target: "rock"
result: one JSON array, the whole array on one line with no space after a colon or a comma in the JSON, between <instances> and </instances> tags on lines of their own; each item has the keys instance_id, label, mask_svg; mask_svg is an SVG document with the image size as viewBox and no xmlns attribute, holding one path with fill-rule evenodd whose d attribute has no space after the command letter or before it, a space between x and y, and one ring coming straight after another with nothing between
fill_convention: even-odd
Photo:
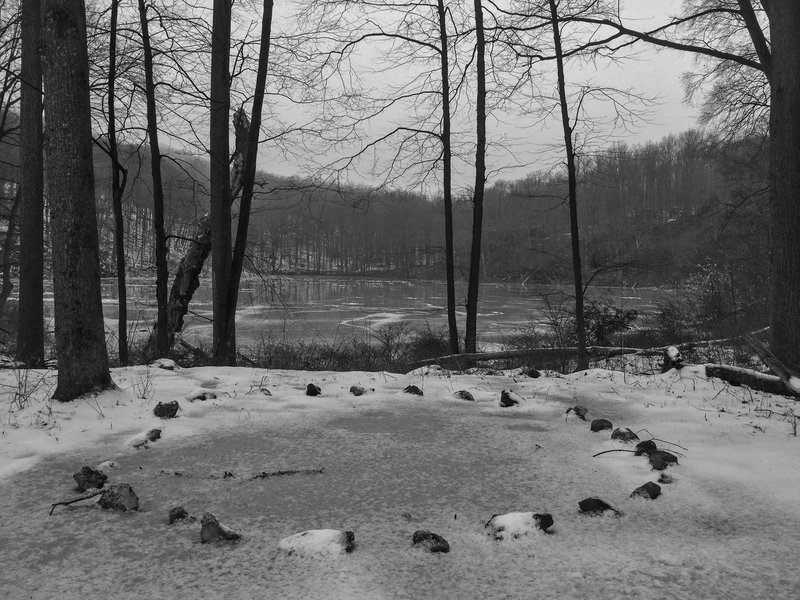
<instances>
[{"instance_id":1,"label":"rock","mask_svg":"<svg viewBox=\"0 0 800 600\"><path fill-rule=\"evenodd\" d=\"M367 393L367 390L363 387L355 385L351 386L349 390L351 394L355 396L359 396L363 395Z\"/></svg>"},{"instance_id":2,"label":"rock","mask_svg":"<svg viewBox=\"0 0 800 600\"><path fill-rule=\"evenodd\" d=\"M155 428L148 431L145 436L148 441L156 441L161 438L162 429Z\"/></svg>"},{"instance_id":3,"label":"rock","mask_svg":"<svg viewBox=\"0 0 800 600\"><path fill-rule=\"evenodd\" d=\"M657 451L657 446L653 440L647 440L640 442L636 445L635 456L648 455L653 452Z\"/></svg>"},{"instance_id":4,"label":"rock","mask_svg":"<svg viewBox=\"0 0 800 600\"><path fill-rule=\"evenodd\" d=\"M221 540L234 541L241 539L241 535L235 532L229 528L221 524L213 514L209 513L204 513L201 522L201 542L204 543L216 542Z\"/></svg>"},{"instance_id":5,"label":"rock","mask_svg":"<svg viewBox=\"0 0 800 600\"><path fill-rule=\"evenodd\" d=\"M612 440L618 440L622 442L629 443L639 440L638 435L634 432L628 428L618 428L613 430L611 437Z\"/></svg>"},{"instance_id":6,"label":"rock","mask_svg":"<svg viewBox=\"0 0 800 600\"><path fill-rule=\"evenodd\" d=\"M501 390L500 407L509 407L514 406L519 404L519 399L512 397L510 393L505 390Z\"/></svg>"},{"instance_id":7,"label":"rock","mask_svg":"<svg viewBox=\"0 0 800 600\"><path fill-rule=\"evenodd\" d=\"M658 480L658 483L663 484L670 484L674 482L674 478L672 476L662 472Z\"/></svg>"},{"instance_id":8,"label":"rock","mask_svg":"<svg viewBox=\"0 0 800 600\"><path fill-rule=\"evenodd\" d=\"M657 450L649 453L649 459L653 469L661 471L667 468L671 464L678 464L677 456L669 452L661 450Z\"/></svg>"},{"instance_id":9,"label":"rock","mask_svg":"<svg viewBox=\"0 0 800 600\"><path fill-rule=\"evenodd\" d=\"M268 388L264 387L260 387L259 390L264 396L272 396L272 393Z\"/></svg>"},{"instance_id":10,"label":"rock","mask_svg":"<svg viewBox=\"0 0 800 600\"><path fill-rule=\"evenodd\" d=\"M674 346L670 346L663 352L662 374L673 368L680 369L683 365L683 359L678 348Z\"/></svg>"},{"instance_id":11,"label":"rock","mask_svg":"<svg viewBox=\"0 0 800 600\"><path fill-rule=\"evenodd\" d=\"M171 509L168 516L170 525L179 520L187 519L189 516L188 512L185 510L183 506L178 506Z\"/></svg>"},{"instance_id":12,"label":"rock","mask_svg":"<svg viewBox=\"0 0 800 600\"><path fill-rule=\"evenodd\" d=\"M410 385L405 388L404 388L403 392L406 393L414 395L423 396L423 392L418 386L414 385Z\"/></svg>"},{"instance_id":13,"label":"rock","mask_svg":"<svg viewBox=\"0 0 800 600\"><path fill-rule=\"evenodd\" d=\"M171 401L166 403L158 402L153 411L153 412L156 417L167 419L176 417L177 413L179 409L179 405L178 401Z\"/></svg>"},{"instance_id":14,"label":"rock","mask_svg":"<svg viewBox=\"0 0 800 600\"><path fill-rule=\"evenodd\" d=\"M173 371L177 369L178 367L174 360L169 359L165 358L161 358L151 363L152 367Z\"/></svg>"},{"instance_id":15,"label":"rock","mask_svg":"<svg viewBox=\"0 0 800 600\"><path fill-rule=\"evenodd\" d=\"M106 460L98 464L95 469L100 471L104 471L108 469L116 469L121 468L119 464L115 462L110 460Z\"/></svg>"},{"instance_id":16,"label":"rock","mask_svg":"<svg viewBox=\"0 0 800 600\"><path fill-rule=\"evenodd\" d=\"M585 422L586 418L585 417L588 411L587 409L581 406L574 406L576 407L571 407L566 410L566 413L574 412L577 417Z\"/></svg>"},{"instance_id":17,"label":"rock","mask_svg":"<svg viewBox=\"0 0 800 600\"><path fill-rule=\"evenodd\" d=\"M449 544L441 535L425 530L416 530L412 537L412 542L415 546L419 546L432 553L440 552L445 553L449 552L450 548Z\"/></svg>"},{"instance_id":18,"label":"rock","mask_svg":"<svg viewBox=\"0 0 800 600\"><path fill-rule=\"evenodd\" d=\"M553 519L551 515L546 513L542 514L530 512L513 512L511 513L493 515L491 519L485 524L485 529L488 529L488 533L494 540L517 539L528 534L541 532L548 533L546 530L553 525Z\"/></svg>"},{"instance_id":19,"label":"rock","mask_svg":"<svg viewBox=\"0 0 800 600\"><path fill-rule=\"evenodd\" d=\"M536 522L539 528L546 533L548 533L546 530L554 524L554 521L552 515L548 513L538 513L533 515Z\"/></svg>"},{"instance_id":20,"label":"rock","mask_svg":"<svg viewBox=\"0 0 800 600\"><path fill-rule=\"evenodd\" d=\"M121 511L138 510L139 506L139 498L128 483L121 483L112 485L103 493L98 502L101 507L105 509L112 509Z\"/></svg>"},{"instance_id":21,"label":"rock","mask_svg":"<svg viewBox=\"0 0 800 600\"><path fill-rule=\"evenodd\" d=\"M321 394L321 388L317 385L312 383L308 383L306 390L306 396L317 396Z\"/></svg>"},{"instance_id":22,"label":"rock","mask_svg":"<svg viewBox=\"0 0 800 600\"><path fill-rule=\"evenodd\" d=\"M614 508L612 506L602 499L597 497L589 497L579 502L579 507L580 511L591 515L597 515L602 514L606 511L613 511L617 516L621 516L621 512Z\"/></svg>"},{"instance_id":23,"label":"rock","mask_svg":"<svg viewBox=\"0 0 800 600\"><path fill-rule=\"evenodd\" d=\"M650 499L656 499L661 493L661 487L657 484L653 482L648 482L643 485L637 488L631 493L631 497L640 497Z\"/></svg>"},{"instance_id":24,"label":"rock","mask_svg":"<svg viewBox=\"0 0 800 600\"><path fill-rule=\"evenodd\" d=\"M216 393L212 391L200 388L189 393L185 398L189 401L193 401L198 400L203 401L211 399L216 399L217 397Z\"/></svg>"},{"instance_id":25,"label":"rock","mask_svg":"<svg viewBox=\"0 0 800 600\"><path fill-rule=\"evenodd\" d=\"M540 373L537 369L533 368L529 368L529 369L523 371L523 373L529 377L534 378L538 378L540 377Z\"/></svg>"},{"instance_id":26,"label":"rock","mask_svg":"<svg viewBox=\"0 0 800 600\"><path fill-rule=\"evenodd\" d=\"M351 552L355 549L354 532L332 529L318 529L304 531L281 539L278 544L278 549L288 555L308 556L321 555L337 555Z\"/></svg>"},{"instance_id":27,"label":"rock","mask_svg":"<svg viewBox=\"0 0 800 600\"><path fill-rule=\"evenodd\" d=\"M473 395L469 392L465 390L459 390L454 393L453 396L459 399L467 401L474 401Z\"/></svg>"},{"instance_id":28,"label":"rock","mask_svg":"<svg viewBox=\"0 0 800 600\"><path fill-rule=\"evenodd\" d=\"M83 492L90 488L102 489L108 478L106 474L99 470L84 465L81 470L73 475L73 477L76 482L78 491Z\"/></svg>"},{"instance_id":29,"label":"rock","mask_svg":"<svg viewBox=\"0 0 800 600\"><path fill-rule=\"evenodd\" d=\"M602 431L608 429L612 429L613 427L612 423L606 419L596 419L591 422L590 427L591 432L597 432Z\"/></svg>"}]
</instances>

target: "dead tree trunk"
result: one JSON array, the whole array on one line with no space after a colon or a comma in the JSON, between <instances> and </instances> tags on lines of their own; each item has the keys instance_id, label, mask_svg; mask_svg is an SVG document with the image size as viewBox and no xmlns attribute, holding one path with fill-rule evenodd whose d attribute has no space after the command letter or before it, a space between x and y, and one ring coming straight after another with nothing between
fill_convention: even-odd
<instances>
[{"instance_id":1,"label":"dead tree trunk","mask_svg":"<svg viewBox=\"0 0 800 600\"><path fill-rule=\"evenodd\" d=\"M173 347L177 335L182 330L185 318L194 293L200 286L200 275L211 252L211 231L209 215L205 215L198 224L198 230L177 268L167 303L168 349ZM236 113L233 120L236 137L236 147L231 178L232 199L235 199L241 191L243 170L247 155L247 141L250 123L244 111L240 109ZM148 353L152 355L155 345L156 328L154 327L147 345Z\"/></svg>"},{"instance_id":2,"label":"dead tree trunk","mask_svg":"<svg viewBox=\"0 0 800 600\"><path fill-rule=\"evenodd\" d=\"M182 330L184 323L184 318L188 312L188 308L194 293L198 288L200 283L199 278L207 258L211 251L211 234L208 217L204 216L199 225L198 232L178 266L167 304L168 320L168 344L170 348L174 345L176 335Z\"/></svg>"}]
</instances>

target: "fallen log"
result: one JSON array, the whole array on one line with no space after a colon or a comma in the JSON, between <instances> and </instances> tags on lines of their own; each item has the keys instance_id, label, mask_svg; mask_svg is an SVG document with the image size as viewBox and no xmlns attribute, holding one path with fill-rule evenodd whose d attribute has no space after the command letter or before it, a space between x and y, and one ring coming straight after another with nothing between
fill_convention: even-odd
<instances>
[{"instance_id":1,"label":"fallen log","mask_svg":"<svg viewBox=\"0 0 800 600\"><path fill-rule=\"evenodd\" d=\"M769 393L800 398L800 393L792 390L787 387L780 377L757 371L740 367L715 364L705 364L705 368L707 377L716 377L736 386L745 385L752 389Z\"/></svg>"},{"instance_id":2,"label":"fallen log","mask_svg":"<svg viewBox=\"0 0 800 600\"><path fill-rule=\"evenodd\" d=\"M554 363L578 354L578 347L559 348L554 346L547 348L537 348L477 353L453 354L420 361L414 365L414 368L422 367L436 364L444 368L461 370L469 368L480 362L516 358L520 358L539 363ZM587 355L596 360L622 355L634 354L642 350L638 348L627 348L591 346L586 349Z\"/></svg>"},{"instance_id":3,"label":"fallen log","mask_svg":"<svg viewBox=\"0 0 800 600\"><path fill-rule=\"evenodd\" d=\"M551 364L556 364L577 356L579 351L577 347L549 347L545 348L536 348L448 355L422 360L414 364L413 368L428 366L435 364L451 370L465 370L480 362L486 361L519 358L535 363L540 367L542 363ZM734 345L740 342L741 336L734 337L699 341L693 341L650 348L592 346L586 348L589 359L595 361L613 357L633 354L641 356L661 356L670 348L675 348L680 351L684 351L717 346L725 346ZM769 330L765 328L753 332L748 335L755 335Z\"/></svg>"},{"instance_id":4,"label":"fallen log","mask_svg":"<svg viewBox=\"0 0 800 600\"><path fill-rule=\"evenodd\" d=\"M746 334L742 336L746 343L750 346L769 369L778 376L787 390L796 395L800 393L800 375L785 365L776 355L766 348L764 344L750 334Z\"/></svg>"}]
</instances>

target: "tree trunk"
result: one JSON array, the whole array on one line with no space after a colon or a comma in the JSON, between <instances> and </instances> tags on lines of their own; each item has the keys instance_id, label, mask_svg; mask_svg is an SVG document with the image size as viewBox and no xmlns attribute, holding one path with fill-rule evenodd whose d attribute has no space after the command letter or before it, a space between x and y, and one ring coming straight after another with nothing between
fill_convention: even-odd
<instances>
[{"instance_id":1,"label":"tree trunk","mask_svg":"<svg viewBox=\"0 0 800 600\"><path fill-rule=\"evenodd\" d=\"M20 260L17 338L17 360L30 367L41 365L44 360L43 274L44 270L44 206L42 108L42 95L41 91L42 67L40 52L42 25L41 16L42 12L40 0L23 0L22 5L22 35L20 157L21 161L20 180L22 191L22 204L20 212Z\"/></svg>"},{"instance_id":2,"label":"tree trunk","mask_svg":"<svg viewBox=\"0 0 800 600\"><path fill-rule=\"evenodd\" d=\"M156 266L156 285L157 313L155 355L160 358L169 353L169 339L167 297L168 275L166 237L164 222L164 201L161 168L161 160L155 100L155 87L153 73L153 62L146 8L143 0L138 0L144 55L145 90L147 107L147 126L151 160L151 170L153 186L153 217Z\"/></svg>"},{"instance_id":3,"label":"tree trunk","mask_svg":"<svg viewBox=\"0 0 800 600\"><path fill-rule=\"evenodd\" d=\"M770 245L771 268L770 333L770 348L789 367L800 371L800 100L800 3L773 1L766 5L770 23L771 63L768 70L771 94L770 133L770 197L772 206Z\"/></svg>"},{"instance_id":4,"label":"tree trunk","mask_svg":"<svg viewBox=\"0 0 800 600\"><path fill-rule=\"evenodd\" d=\"M182 330L185 316L194 293L199 286L199 278L206 260L211 251L211 233L207 216L200 221L198 235L190 244L177 269L168 302L168 315L169 347L171 348L175 341L176 334Z\"/></svg>"},{"instance_id":5,"label":"tree trunk","mask_svg":"<svg viewBox=\"0 0 800 600\"><path fill-rule=\"evenodd\" d=\"M476 106L476 122L477 139L475 165L475 186L473 198L473 219L469 277L466 308L465 349L468 353L476 353L477 341L477 316L480 276L483 205L485 182L486 118L485 41L481 0L474 0L476 31L476 71L477 83Z\"/></svg>"},{"instance_id":6,"label":"tree trunk","mask_svg":"<svg viewBox=\"0 0 800 600\"><path fill-rule=\"evenodd\" d=\"M250 123L245 125L244 129L248 130L246 151L240 152L244 157L244 172L241 178L242 192L237 228L236 242L234 248L228 287L226 331L230 332L235 331L235 320L239 288L248 234L250 212L255 178L259 136L266 79L269 63L273 0L265 0L262 18L262 29L260 39L260 49L257 69L255 89ZM235 342L233 342L233 351L235 360Z\"/></svg>"},{"instance_id":7,"label":"tree trunk","mask_svg":"<svg viewBox=\"0 0 800 600\"><path fill-rule=\"evenodd\" d=\"M459 341L456 314L453 220L452 205L452 159L449 70L448 41L444 0L437 0L437 5L440 35L441 52L442 104L442 130L441 134L443 157L443 186L445 230L445 253L449 346L451 353L459 354Z\"/></svg>"},{"instance_id":8,"label":"tree trunk","mask_svg":"<svg viewBox=\"0 0 800 600\"><path fill-rule=\"evenodd\" d=\"M568 179L568 193L573 273L575 300L575 313L578 355L577 370L585 370L588 366L588 359L586 353L586 331L584 313L584 291L583 287L577 205L577 179L575 155L572 137L573 130L570 122L568 102L566 93L565 76L558 11L555 0L549 0L552 24L555 54L557 67L557 81L564 139Z\"/></svg>"},{"instance_id":9,"label":"tree trunk","mask_svg":"<svg viewBox=\"0 0 800 600\"><path fill-rule=\"evenodd\" d=\"M82 0L43 0L44 88L47 95L47 118L46 153L52 239L55 335L58 364L58 382L53 399L69 401L83 394L112 386L108 365L101 297L97 223L95 205L85 8Z\"/></svg>"},{"instance_id":10,"label":"tree trunk","mask_svg":"<svg viewBox=\"0 0 800 600\"><path fill-rule=\"evenodd\" d=\"M194 293L200 285L199 278L205 263L212 250L210 220L208 215L204 215L198 224L198 229L194 239L190 242L178 266L168 300L168 348L174 345L176 336L182 329L186 315ZM237 143L236 155L233 162L237 165L246 164L247 145L246 141L249 135L249 124L246 118L242 119L238 110L234 121ZM236 165L230 187L240 192L242 170ZM154 348L155 342L155 327L148 344L148 348ZM241 144L238 140L244 140Z\"/></svg>"},{"instance_id":11,"label":"tree trunk","mask_svg":"<svg viewBox=\"0 0 800 600\"><path fill-rule=\"evenodd\" d=\"M210 147L210 219L212 250L212 277L213 337L214 359L217 364L235 365L235 323L228 323L228 290L231 261L231 198L229 166L230 151L229 147L230 81L229 56L230 50L231 4L228 0L213 0L211 75Z\"/></svg>"},{"instance_id":12,"label":"tree trunk","mask_svg":"<svg viewBox=\"0 0 800 600\"><path fill-rule=\"evenodd\" d=\"M0 287L0 316L4 313L8 299L13 288L13 284L11 280L11 270L13 251L18 229L18 215L22 196L21 189L21 185L17 185L14 198L8 218L2 253L2 287Z\"/></svg>"},{"instance_id":13,"label":"tree trunk","mask_svg":"<svg viewBox=\"0 0 800 600\"><path fill-rule=\"evenodd\" d=\"M118 15L119 0L112 0L111 11L109 50L108 97L108 140L112 174L111 191L115 225L114 232L114 237L118 294L118 347L119 363L126 366L129 361L127 331L127 303L126 270L124 235L124 216L122 210L122 195L126 184L127 172L119 163L116 129L115 91L116 75L116 58Z\"/></svg>"}]
</instances>

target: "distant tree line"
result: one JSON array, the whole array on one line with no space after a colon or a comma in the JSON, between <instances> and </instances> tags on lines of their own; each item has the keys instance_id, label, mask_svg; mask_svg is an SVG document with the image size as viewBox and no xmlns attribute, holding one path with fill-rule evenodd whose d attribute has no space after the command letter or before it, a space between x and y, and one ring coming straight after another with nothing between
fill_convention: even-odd
<instances>
[{"instance_id":1,"label":"distant tree line","mask_svg":"<svg viewBox=\"0 0 800 600\"><path fill-rule=\"evenodd\" d=\"M579 189L583 200L579 209L588 273L598 270L597 282L654 285L677 284L710 259L750 270L766 269L765 150L757 140L730 142L694 130L643 145L616 144L580 161ZM351 188L330 193L299 181L260 173L251 217L247 268L251 273L375 275L442 279L444 272L443 214L439 199L411 192ZM496 182L486 189L484 226L483 273L489 281L568 282L569 229L564 199L566 182L561 172L535 172L518 180ZM163 179L170 265L172 272L193 236L199 219L208 209L208 193L203 160L183 156L181 166L165 161ZM123 199L128 275L151 276L154 260L151 181L145 151L122 146L120 160L132 175ZM108 278L116 275L109 169L103 155L95 152L96 190L102 274ZM456 272L462 280L466 275L470 218L467 198L455 199ZM7 223L15 195L13 169L5 171L10 175L2 189L3 222ZM0 161L7 165L16 164L15 147L0 147Z\"/></svg>"}]
</instances>

